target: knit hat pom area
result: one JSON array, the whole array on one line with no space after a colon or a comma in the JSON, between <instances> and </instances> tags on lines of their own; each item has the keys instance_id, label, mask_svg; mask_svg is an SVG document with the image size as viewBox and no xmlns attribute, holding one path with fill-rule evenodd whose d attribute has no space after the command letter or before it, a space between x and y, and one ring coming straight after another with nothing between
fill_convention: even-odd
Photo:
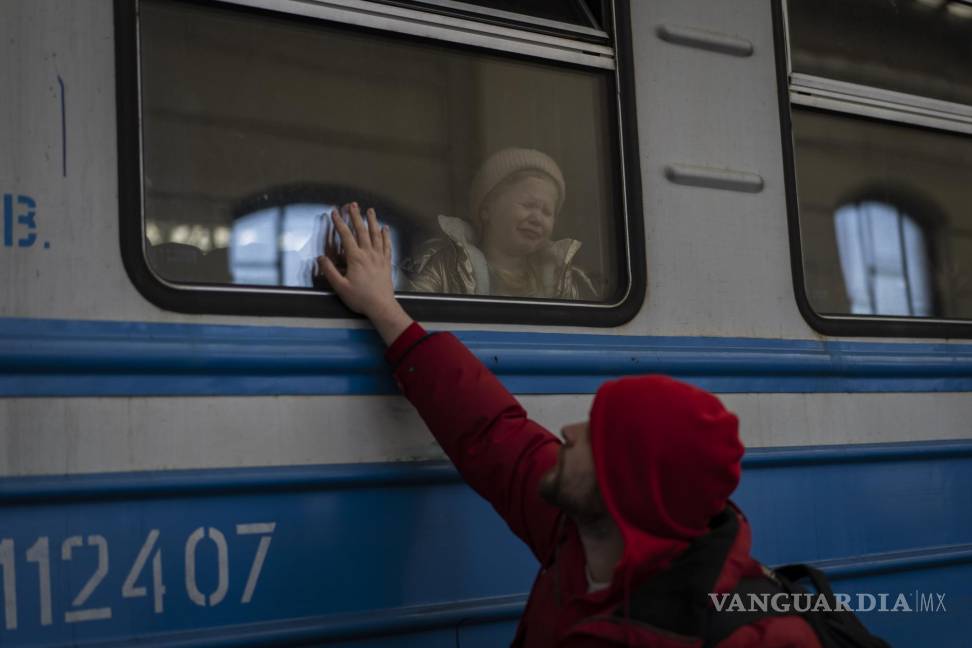
<instances>
[{"instance_id":1,"label":"knit hat pom area","mask_svg":"<svg viewBox=\"0 0 972 648\"><path fill-rule=\"evenodd\" d=\"M520 171L533 170L542 172L550 177L558 188L558 201L556 207L558 213L563 204L566 194L566 184L560 168L550 156L538 150L522 148L505 148L491 155L480 167L473 179L470 190L470 207L469 218L475 220L478 216L484 200L494 188L507 178Z\"/></svg>"}]
</instances>

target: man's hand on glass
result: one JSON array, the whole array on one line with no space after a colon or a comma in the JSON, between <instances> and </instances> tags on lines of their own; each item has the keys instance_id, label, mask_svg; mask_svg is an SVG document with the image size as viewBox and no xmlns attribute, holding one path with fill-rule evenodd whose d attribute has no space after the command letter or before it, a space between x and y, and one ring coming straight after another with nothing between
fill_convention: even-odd
<instances>
[{"instance_id":1,"label":"man's hand on glass","mask_svg":"<svg viewBox=\"0 0 972 648\"><path fill-rule=\"evenodd\" d=\"M341 210L350 215L351 228L336 210L331 211L331 227L326 235L324 255L317 258L317 266L335 292L348 308L369 318L387 344L391 344L412 321L395 299L392 277L392 244L389 229L379 225L375 211L369 208L366 213L367 226L356 202L344 206Z\"/></svg>"}]
</instances>

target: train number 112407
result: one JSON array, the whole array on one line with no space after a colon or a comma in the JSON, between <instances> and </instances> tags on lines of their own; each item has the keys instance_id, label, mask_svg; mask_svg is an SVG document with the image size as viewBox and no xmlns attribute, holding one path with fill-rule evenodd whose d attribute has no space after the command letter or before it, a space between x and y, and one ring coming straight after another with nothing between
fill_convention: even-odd
<instances>
[{"instance_id":1,"label":"train number 112407","mask_svg":"<svg viewBox=\"0 0 972 648\"><path fill-rule=\"evenodd\" d=\"M221 530L211 527L197 527L187 538L184 545L184 583L187 596L195 604L202 607L218 606L227 596L229 588L229 550L227 538ZM77 551L88 550L96 551L97 567L66 607L63 617L65 623L112 619L112 607L91 607L86 604L109 572L109 545L104 535L72 535L61 542L59 554L60 561L72 561ZM152 597L154 613L161 614L164 610L164 599L167 589L163 581L162 556L159 529L150 529L121 587L121 598ZM52 594L51 577L52 545L49 536L41 536L23 553L27 563L33 563L38 581L40 620L42 626L52 625L55 621ZM4 628L14 631L18 626L17 568L16 564L17 548L13 539L0 539L0 563L4 608ZM276 522L258 522L235 525L236 536L256 535L260 537L240 600L244 605L251 602L270 546ZM216 553L217 578L215 588L207 593L201 590L196 578L197 550L203 542L213 543ZM150 562L151 578L145 573Z\"/></svg>"}]
</instances>

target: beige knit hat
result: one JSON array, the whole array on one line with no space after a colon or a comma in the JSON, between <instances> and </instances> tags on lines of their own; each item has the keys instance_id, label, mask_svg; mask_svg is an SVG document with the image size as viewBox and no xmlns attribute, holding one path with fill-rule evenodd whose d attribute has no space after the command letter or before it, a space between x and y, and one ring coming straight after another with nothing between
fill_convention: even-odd
<instances>
[{"instance_id":1,"label":"beige knit hat","mask_svg":"<svg viewBox=\"0 0 972 648\"><path fill-rule=\"evenodd\" d=\"M475 223L478 218L483 201L498 184L516 172L523 170L537 170L549 175L556 183L559 193L556 209L558 213L564 201L566 192L565 180L557 163L548 155L538 150L518 148L505 148L491 155L478 170L472 182L470 190L470 207L469 218Z\"/></svg>"}]
</instances>

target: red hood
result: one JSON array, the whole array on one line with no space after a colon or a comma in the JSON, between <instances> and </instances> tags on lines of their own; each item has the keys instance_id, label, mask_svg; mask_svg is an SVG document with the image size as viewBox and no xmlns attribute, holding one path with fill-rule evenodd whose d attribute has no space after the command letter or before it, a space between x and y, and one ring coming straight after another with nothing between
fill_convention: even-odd
<instances>
[{"instance_id":1,"label":"red hood","mask_svg":"<svg viewBox=\"0 0 972 648\"><path fill-rule=\"evenodd\" d=\"M625 547L615 573L615 583L623 582L626 590L633 580L640 580L666 567L675 556L685 550L691 540L705 533L710 519L725 507L740 478L740 461L744 450L738 435L738 420L715 396L695 387L663 376L652 375L624 378L607 382L597 391L590 413L590 434L598 482L608 510L622 531Z\"/></svg>"}]
</instances>

